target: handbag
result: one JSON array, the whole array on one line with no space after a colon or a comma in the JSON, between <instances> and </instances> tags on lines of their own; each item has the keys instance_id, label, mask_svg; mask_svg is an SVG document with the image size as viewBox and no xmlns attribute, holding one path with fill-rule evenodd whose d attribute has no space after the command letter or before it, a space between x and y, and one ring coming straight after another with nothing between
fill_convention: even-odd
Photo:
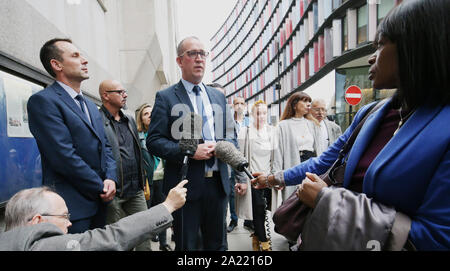
<instances>
[{"instance_id":1,"label":"handbag","mask_svg":"<svg viewBox=\"0 0 450 271\"><path fill-rule=\"evenodd\" d=\"M312 211L313 209L304 204L298 198L296 190L295 192L291 194L273 214L274 231L291 241L296 242L302 231L308 216ZM327 171L327 172L319 176L328 186L343 186L345 170L347 161L343 159L349 152L361 129L368 117L385 103L386 99L372 105L369 111L359 123L339 153L338 157L331 167Z\"/></svg>"}]
</instances>

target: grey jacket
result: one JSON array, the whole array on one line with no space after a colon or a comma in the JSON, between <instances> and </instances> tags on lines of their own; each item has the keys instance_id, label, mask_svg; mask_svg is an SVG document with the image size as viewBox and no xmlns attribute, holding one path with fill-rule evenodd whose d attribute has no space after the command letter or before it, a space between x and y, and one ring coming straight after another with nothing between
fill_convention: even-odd
<instances>
[{"instance_id":1,"label":"grey jacket","mask_svg":"<svg viewBox=\"0 0 450 271\"><path fill-rule=\"evenodd\" d=\"M164 205L160 204L146 211L140 212L124 218L113 224L108 225L103 229L95 229L79 234L64 234L59 228L52 224L46 223L42 223L35 225L16 228L6 232L0 233L0 251L105 251L119 251L130 250L149 238L154 235L169 227L173 219L172 216Z\"/></svg>"},{"instance_id":2,"label":"grey jacket","mask_svg":"<svg viewBox=\"0 0 450 271\"><path fill-rule=\"evenodd\" d=\"M331 146L342 134L341 128L337 124L333 122L328 120L329 119L324 119L324 122L327 129L329 139L328 144L328 146Z\"/></svg>"},{"instance_id":3,"label":"grey jacket","mask_svg":"<svg viewBox=\"0 0 450 271\"><path fill-rule=\"evenodd\" d=\"M359 194L343 188L331 187L325 187L319 193L316 200L316 206L306 223L302 232L300 250L400 250L405 246L411 226L411 219L407 216L395 210L394 208L386 206L369 198L363 193Z\"/></svg>"}]
</instances>

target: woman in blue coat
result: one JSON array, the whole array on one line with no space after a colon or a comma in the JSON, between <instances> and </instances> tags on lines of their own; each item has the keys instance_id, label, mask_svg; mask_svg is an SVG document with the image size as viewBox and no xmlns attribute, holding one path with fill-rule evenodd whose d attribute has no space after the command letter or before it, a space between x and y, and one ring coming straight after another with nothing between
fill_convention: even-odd
<instances>
[{"instance_id":1,"label":"woman in blue coat","mask_svg":"<svg viewBox=\"0 0 450 271\"><path fill-rule=\"evenodd\" d=\"M373 249L394 250L407 249L430 250L450 250L450 47L450 30L449 26L450 0L424 0L404 2L390 12L379 25L374 44L377 50L369 59L369 77L375 89L397 88L396 94L367 118L347 157L343 188L329 187L317 176L326 172L337 158L340 150L362 118L367 114L370 105L362 108L349 128L330 148L319 157L309 160L290 169L267 176L261 175L251 182L258 188L266 187L266 181L272 186L301 184L297 194L302 202L314 209L302 231L300 249L309 250L358 250Z\"/></svg>"}]
</instances>

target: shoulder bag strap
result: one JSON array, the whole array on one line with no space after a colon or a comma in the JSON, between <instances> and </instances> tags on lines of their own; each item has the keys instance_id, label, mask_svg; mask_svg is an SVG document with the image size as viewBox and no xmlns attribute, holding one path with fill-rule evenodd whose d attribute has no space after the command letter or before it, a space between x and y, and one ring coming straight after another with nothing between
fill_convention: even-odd
<instances>
[{"instance_id":1,"label":"shoulder bag strap","mask_svg":"<svg viewBox=\"0 0 450 271\"><path fill-rule=\"evenodd\" d=\"M362 127L369 116L373 113L377 111L380 107L386 103L388 99L384 99L376 103L374 103L371 107L371 108L367 110L365 115L360 121L343 147L340 152L339 157L339 158L343 158L350 150L354 143Z\"/></svg>"}]
</instances>

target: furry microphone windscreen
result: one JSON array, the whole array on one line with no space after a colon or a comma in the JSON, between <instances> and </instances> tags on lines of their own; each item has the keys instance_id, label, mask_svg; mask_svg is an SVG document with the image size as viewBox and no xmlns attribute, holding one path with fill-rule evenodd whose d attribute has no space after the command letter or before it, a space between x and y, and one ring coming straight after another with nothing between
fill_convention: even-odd
<instances>
[{"instance_id":1,"label":"furry microphone windscreen","mask_svg":"<svg viewBox=\"0 0 450 271\"><path fill-rule=\"evenodd\" d=\"M198 115L192 112L183 119L183 126L182 137L179 142L180 148L183 154L190 156L194 155L197 149L199 142L199 138L201 138L202 128L202 118Z\"/></svg>"},{"instance_id":2,"label":"furry microphone windscreen","mask_svg":"<svg viewBox=\"0 0 450 271\"><path fill-rule=\"evenodd\" d=\"M225 163L229 165L234 168L234 169L239 171L243 171L243 168L248 165L248 162L240 151L236 149L236 148L232 143L225 141L218 141L215 148L216 157Z\"/></svg>"}]
</instances>

